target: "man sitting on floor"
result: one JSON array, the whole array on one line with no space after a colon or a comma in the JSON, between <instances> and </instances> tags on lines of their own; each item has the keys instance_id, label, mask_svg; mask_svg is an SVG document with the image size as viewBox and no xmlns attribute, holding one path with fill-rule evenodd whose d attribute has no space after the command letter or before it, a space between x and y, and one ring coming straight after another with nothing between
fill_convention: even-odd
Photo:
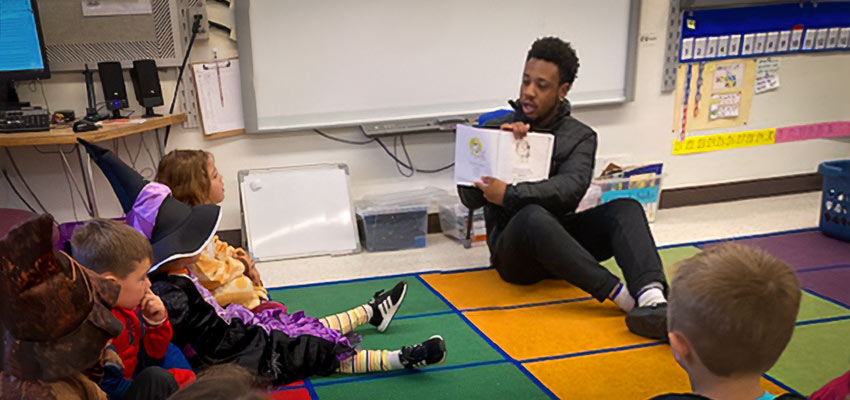
<instances>
[{"instance_id":1,"label":"man sitting on floor","mask_svg":"<svg viewBox=\"0 0 850 400\"><path fill-rule=\"evenodd\" d=\"M485 126L496 127L513 132L516 138L523 138L529 131L550 132L556 137L549 180L510 184L495 178L485 177L473 187L458 186L459 195L464 205L471 209L484 207L491 261L504 281L517 284L532 284L544 279L563 279L584 290L601 302L609 298L627 313L626 323L630 330L639 335L663 340L667 338L665 293L667 286L660 259L642 207L637 201L630 199L616 200L579 213L575 210L591 181L598 136L592 129L572 117L570 104L565 98L574 81L580 63L570 44L552 36L535 41L527 55L518 104L513 104L515 111L501 118L486 122ZM614 256L625 276L626 286L598 262Z\"/></svg>"}]
</instances>

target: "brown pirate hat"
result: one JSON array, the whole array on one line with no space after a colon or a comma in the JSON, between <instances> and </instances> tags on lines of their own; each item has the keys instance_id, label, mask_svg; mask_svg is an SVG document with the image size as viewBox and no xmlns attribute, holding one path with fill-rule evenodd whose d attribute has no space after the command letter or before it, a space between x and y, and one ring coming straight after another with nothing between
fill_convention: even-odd
<instances>
[{"instance_id":1,"label":"brown pirate hat","mask_svg":"<svg viewBox=\"0 0 850 400\"><path fill-rule=\"evenodd\" d=\"M0 370L21 379L54 381L84 370L96 364L109 339L118 335L124 326L110 313L121 291L118 285L83 267L68 255L53 248L52 237L53 216L46 214L30 220L11 230L0 242Z\"/></svg>"}]
</instances>

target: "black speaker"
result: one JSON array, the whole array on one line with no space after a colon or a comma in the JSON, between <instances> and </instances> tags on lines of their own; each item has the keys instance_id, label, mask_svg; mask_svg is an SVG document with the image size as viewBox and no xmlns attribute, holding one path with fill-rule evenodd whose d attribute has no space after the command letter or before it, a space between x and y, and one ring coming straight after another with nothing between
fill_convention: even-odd
<instances>
[{"instance_id":1,"label":"black speaker","mask_svg":"<svg viewBox=\"0 0 850 400\"><path fill-rule=\"evenodd\" d=\"M107 109L113 112L112 118L123 118L120 114L120 110L128 107L128 102L121 64L118 62L101 62L97 64Z\"/></svg>"},{"instance_id":2,"label":"black speaker","mask_svg":"<svg viewBox=\"0 0 850 400\"><path fill-rule=\"evenodd\" d=\"M143 117L147 117L162 116L153 112L153 107L163 105L164 101L162 96L161 87L156 64L154 60L148 59L143 60L137 60L133 62L133 67L130 72L136 97L139 104L145 107L146 111Z\"/></svg>"}]
</instances>

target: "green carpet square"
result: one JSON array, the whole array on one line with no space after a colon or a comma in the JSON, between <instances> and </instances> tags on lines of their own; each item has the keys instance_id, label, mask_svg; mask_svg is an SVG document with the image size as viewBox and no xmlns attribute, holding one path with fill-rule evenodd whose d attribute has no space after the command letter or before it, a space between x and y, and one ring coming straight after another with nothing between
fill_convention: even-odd
<instances>
[{"instance_id":1,"label":"green carpet square","mask_svg":"<svg viewBox=\"0 0 850 400\"><path fill-rule=\"evenodd\" d=\"M797 321L803 321L841 316L850 315L850 310L805 292L802 292L800 310L798 316Z\"/></svg>"},{"instance_id":2,"label":"green carpet square","mask_svg":"<svg viewBox=\"0 0 850 400\"><path fill-rule=\"evenodd\" d=\"M408 284L406 297L397 315L409 315L449 310L447 306L415 277L410 277L383 279L337 283L315 286L288 289L286 288L269 290L269 295L272 300L284 303L291 312L303 310L307 315L318 318L346 311L370 300L377 291L391 289L399 280L405 280Z\"/></svg>"},{"instance_id":3,"label":"green carpet square","mask_svg":"<svg viewBox=\"0 0 850 400\"><path fill-rule=\"evenodd\" d=\"M850 320L838 321L800 326L796 327L792 339L775 366L767 374L805 395L810 394L831 380L846 372L850 366L850 347L847 340L850 335Z\"/></svg>"},{"instance_id":4,"label":"green carpet square","mask_svg":"<svg viewBox=\"0 0 850 400\"><path fill-rule=\"evenodd\" d=\"M386 332L380 333L374 330L364 330L360 332L363 336L362 348L374 350L381 349L396 350L403 346L419 343L438 333L446 341L447 355L446 361L443 365L454 365L503 359L503 357L475 332L458 316L454 314L443 315L422 317L395 320ZM313 381L320 381L332 379L348 378L352 375L336 374L330 377L314 379Z\"/></svg>"},{"instance_id":5,"label":"green carpet square","mask_svg":"<svg viewBox=\"0 0 850 400\"><path fill-rule=\"evenodd\" d=\"M659 254L661 258L665 275L669 283L673 279L672 268L677 262L693 256L701 252L701 249L693 246L680 246L659 250ZM613 257L601 264L619 278L623 281L625 281L622 271L618 266L614 258Z\"/></svg>"},{"instance_id":6,"label":"green carpet square","mask_svg":"<svg viewBox=\"0 0 850 400\"><path fill-rule=\"evenodd\" d=\"M365 399L369 400L399 398L407 400L430 399L548 399L547 395L521 372L516 366L506 362L498 364L432 372L405 374L395 377L315 387L315 390L320 399L343 399L348 400Z\"/></svg>"}]
</instances>

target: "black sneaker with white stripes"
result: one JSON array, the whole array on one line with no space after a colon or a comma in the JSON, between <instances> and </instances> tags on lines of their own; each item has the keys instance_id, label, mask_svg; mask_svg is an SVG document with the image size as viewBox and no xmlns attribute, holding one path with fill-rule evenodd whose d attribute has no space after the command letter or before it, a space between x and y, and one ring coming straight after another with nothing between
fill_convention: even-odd
<instances>
[{"instance_id":1,"label":"black sneaker with white stripes","mask_svg":"<svg viewBox=\"0 0 850 400\"><path fill-rule=\"evenodd\" d=\"M375 293L374 297L367 303L373 307L373 315L369 323L377 327L377 332L384 332L388 327L401 305L405 296L407 288L407 282L401 281L390 290L386 292L382 290Z\"/></svg>"},{"instance_id":2,"label":"black sneaker with white stripes","mask_svg":"<svg viewBox=\"0 0 850 400\"><path fill-rule=\"evenodd\" d=\"M444 339L439 335L435 335L427 340L419 344L411 346L405 346L401 348L400 355L400 361L405 368L412 369L420 368L431 365L440 364L445 361L447 354Z\"/></svg>"}]
</instances>

